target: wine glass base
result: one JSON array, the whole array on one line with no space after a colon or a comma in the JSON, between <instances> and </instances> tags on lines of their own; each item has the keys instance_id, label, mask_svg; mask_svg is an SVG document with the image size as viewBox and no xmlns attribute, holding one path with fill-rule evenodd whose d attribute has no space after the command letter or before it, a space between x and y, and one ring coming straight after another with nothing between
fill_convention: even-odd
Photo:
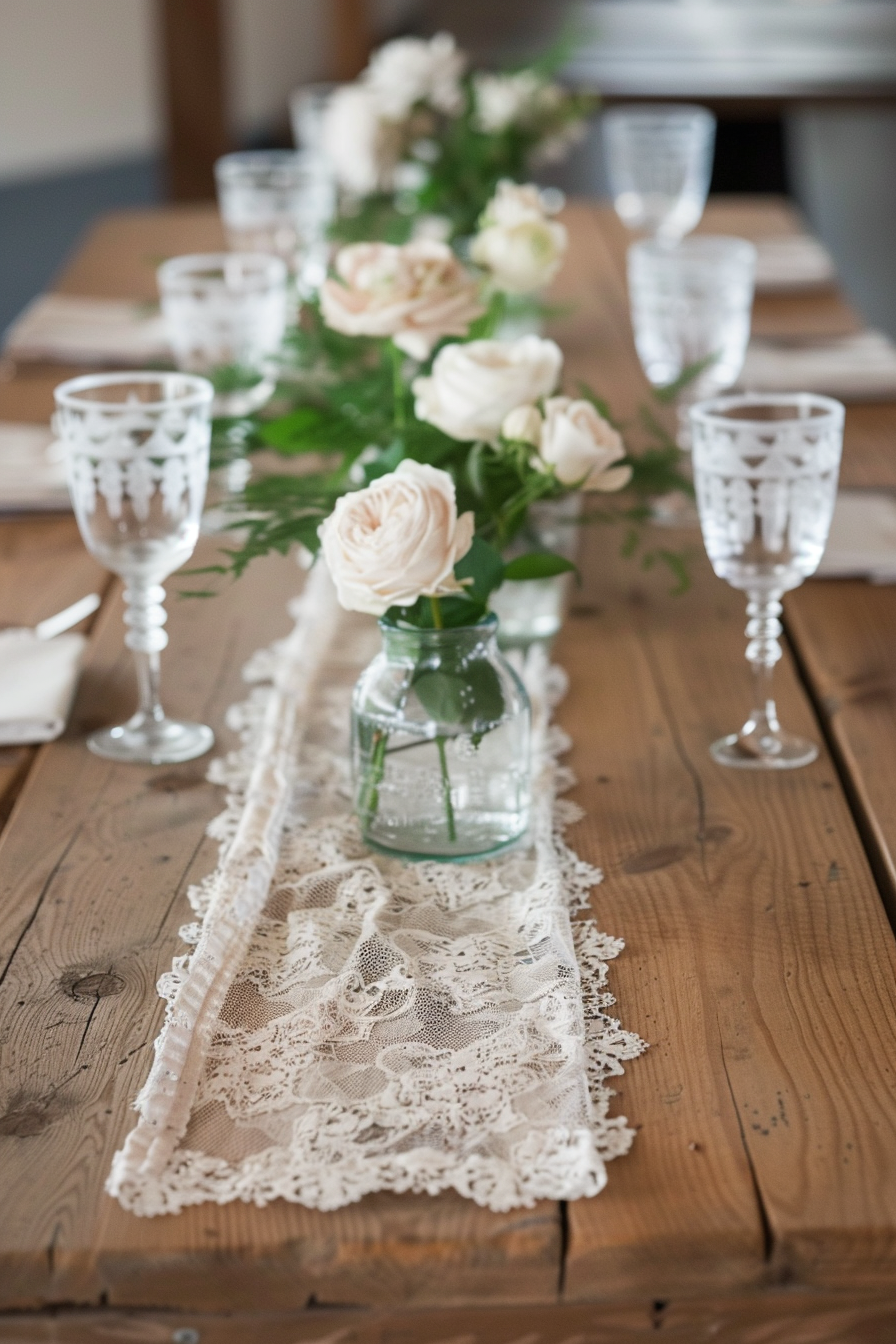
<instances>
[{"instance_id":1,"label":"wine glass base","mask_svg":"<svg viewBox=\"0 0 896 1344\"><path fill-rule=\"evenodd\" d=\"M166 719L135 725L127 724L97 731L88 737L87 746L96 755L119 762L153 764L173 764L192 760L207 753L214 744L214 732L203 724L178 722Z\"/></svg>"},{"instance_id":2,"label":"wine glass base","mask_svg":"<svg viewBox=\"0 0 896 1344\"><path fill-rule=\"evenodd\" d=\"M732 768L754 770L779 770L800 768L813 762L818 756L819 750L816 744L811 741L789 733L779 733L773 737L760 741L734 734L722 738L710 745L710 755L718 763Z\"/></svg>"}]
</instances>

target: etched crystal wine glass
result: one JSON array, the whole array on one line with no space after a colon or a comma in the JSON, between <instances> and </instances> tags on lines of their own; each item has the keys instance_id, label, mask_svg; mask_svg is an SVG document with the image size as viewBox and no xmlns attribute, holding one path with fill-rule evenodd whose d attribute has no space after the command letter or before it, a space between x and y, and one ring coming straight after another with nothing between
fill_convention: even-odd
<instances>
[{"instance_id":1,"label":"etched crystal wine glass","mask_svg":"<svg viewBox=\"0 0 896 1344\"><path fill-rule=\"evenodd\" d=\"M707 109L694 105L657 104L617 107L603 114L602 122L609 184L617 215L630 230L643 231L660 240L673 244L697 226L703 213L711 176L716 119Z\"/></svg>"},{"instance_id":2,"label":"etched crystal wine glass","mask_svg":"<svg viewBox=\"0 0 896 1344\"><path fill-rule=\"evenodd\" d=\"M260 407L269 399L276 386L274 361L282 342L288 316L287 269L282 259L260 253L228 253L179 256L166 261L158 268L157 279L168 338L177 365L182 371L209 376L216 386L213 415L239 418Z\"/></svg>"},{"instance_id":3,"label":"etched crystal wine glass","mask_svg":"<svg viewBox=\"0 0 896 1344\"><path fill-rule=\"evenodd\" d=\"M836 498L845 408L833 399L807 393L729 396L705 402L691 408L694 474L699 515L706 550L716 575L748 595L747 655L754 679L753 709L740 731L717 740L709 749L717 763L751 769L787 769L809 764L819 754L816 744L781 729L772 690L773 670L782 653L780 645L782 594L799 586L818 566L827 541Z\"/></svg>"},{"instance_id":4,"label":"etched crystal wine glass","mask_svg":"<svg viewBox=\"0 0 896 1344\"><path fill-rule=\"evenodd\" d=\"M752 243L735 237L700 235L672 247L646 240L632 244L628 251L628 279L631 314L637 352L647 378L658 389L674 383L688 369L703 366L679 397L680 408L712 396L733 385L740 373L749 341L757 249Z\"/></svg>"},{"instance_id":5,"label":"etched crystal wine glass","mask_svg":"<svg viewBox=\"0 0 896 1344\"><path fill-rule=\"evenodd\" d=\"M238 252L262 252L281 257L296 275L300 293L305 297L316 290L326 275L329 253L327 230L335 211L336 187L327 163L319 154L291 149L231 153L216 161L215 169L219 206L230 248Z\"/></svg>"},{"instance_id":6,"label":"etched crystal wine glass","mask_svg":"<svg viewBox=\"0 0 896 1344\"><path fill-rule=\"evenodd\" d=\"M84 376L62 383L55 391L54 429L64 448L70 492L82 537L90 553L125 581L125 642L135 656L139 699L137 712L124 724L92 733L87 744L95 754L126 762L173 763L190 760L207 752L214 743L213 731L205 725L168 719L159 700L159 655L168 643L162 581L188 560L196 545L208 471L212 386L206 379L182 373L127 372Z\"/></svg>"}]
</instances>

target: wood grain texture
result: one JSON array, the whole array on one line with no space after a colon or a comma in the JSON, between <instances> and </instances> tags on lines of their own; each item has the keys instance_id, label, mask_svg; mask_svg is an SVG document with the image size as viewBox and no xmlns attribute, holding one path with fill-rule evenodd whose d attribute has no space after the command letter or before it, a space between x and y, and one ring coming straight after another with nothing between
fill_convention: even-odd
<instances>
[{"instance_id":1,"label":"wood grain texture","mask_svg":"<svg viewBox=\"0 0 896 1344\"><path fill-rule=\"evenodd\" d=\"M112 1156L132 1122L127 1107L143 1081L162 1013L153 985L179 948L177 929L190 917L185 888L209 871L217 851L204 829L223 804L201 761L163 771L101 762L84 750L84 733L128 713L134 704L130 656L123 647L119 600L104 611L67 738L45 750L31 774L0 846L0 945L6 950L0 978L0 1174L4 1212L0 1233L0 1302L6 1307L58 1301L230 1307L257 1305L260 1283L271 1306L302 1307L311 1296L342 1302L552 1299L559 1273L560 1219L554 1205L497 1217L462 1199L377 1200L329 1216L286 1205L263 1211L239 1204L144 1222L124 1213L101 1192ZM220 734L226 708L240 696L240 668L253 650L289 628L284 604L300 585L295 563L278 559L258 565L240 584L212 602L169 602L171 646L163 662L163 699L172 712L210 722Z\"/></svg>"},{"instance_id":2,"label":"wood grain texture","mask_svg":"<svg viewBox=\"0 0 896 1344\"><path fill-rule=\"evenodd\" d=\"M177 1313L63 1312L49 1316L0 1317L0 1344L176 1344L357 1344L614 1344L667 1341L677 1344L891 1344L896 1328L896 1298L854 1294L831 1294L779 1291L756 1297L737 1297L713 1300L679 1300L585 1306L366 1312L321 1309L283 1315L264 1309L256 1313L221 1316Z\"/></svg>"},{"instance_id":3,"label":"wood grain texture","mask_svg":"<svg viewBox=\"0 0 896 1344\"><path fill-rule=\"evenodd\" d=\"M599 920L650 953L657 990L629 981L638 960L628 951L615 972L625 1013L648 1003L668 1059L680 1087L716 1124L675 1147L673 1125L661 1115L662 1089L645 1087L650 1057L625 1072L623 1104L628 1116L644 1124L633 1154L617 1167L602 1200L570 1205L565 1295L572 1300L606 1294L617 1274L631 1290L624 1251L659 1235L672 1256L669 1292L684 1245L692 1244L702 1273L729 1253L722 1226L702 1242L702 1229L728 1211L721 1191L736 1193L707 1162L705 1176L692 1169L716 1157L717 1134L728 1160L740 1149L760 1200L767 1243L752 1272L816 1284L887 1284L896 1253L896 1079L890 1065L896 1043L896 947L835 770L829 759L786 777L741 774L714 766L707 754L708 743L744 720L749 694L741 598L712 577L704 558L694 559L695 587L685 599L670 599L614 562L606 536L589 537L587 586L579 605L593 606L595 615L570 622L558 645L559 660L571 670L572 692L560 715L574 736L573 765L583 782L578 796L588 814L572 841L585 856L601 855L609 878L593 899ZM627 417L645 390L627 326L620 240L614 219L606 213L576 220L576 230L588 229L588 299L575 330L563 334L570 377L583 370ZM791 664L779 670L781 715L797 732L819 732ZM655 1269L664 1252L650 1251Z\"/></svg>"},{"instance_id":4,"label":"wood grain texture","mask_svg":"<svg viewBox=\"0 0 896 1344\"><path fill-rule=\"evenodd\" d=\"M892 921L896 925L896 589L852 581L820 581L806 585L789 599L787 617L789 634L796 647L839 758Z\"/></svg>"},{"instance_id":5,"label":"wood grain texture","mask_svg":"<svg viewBox=\"0 0 896 1344\"><path fill-rule=\"evenodd\" d=\"M892 1338L893 1304L873 1296L893 1284L896 1231L895 948L840 782L828 758L788 778L754 778L720 770L705 755L709 740L742 720L748 695L741 600L695 561L695 589L683 600L618 561L615 537L605 529L589 537L585 584L557 652L573 678L561 717L576 739L573 759L586 816L571 837L578 850L608 873L593 902L600 926L628 941L610 976L624 1022L652 1042L649 1054L628 1066L615 1107L641 1128L632 1153L611 1167L607 1191L567 1209L565 1293L570 1303L601 1299L610 1304L477 1317L467 1314L362 1318L333 1338L422 1344L434 1322L445 1339L560 1341L636 1338L848 1344ZM558 1293L564 1232L555 1205L498 1217L457 1198L377 1197L330 1215L279 1204L267 1209L205 1206L170 1219L136 1220L101 1193L111 1155L131 1122L126 1106L142 1081L161 1014L153 983L177 949L186 885L207 871L215 854L203 827L221 806L200 762L161 773L100 763L83 751L83 732L130 709L133 695L116 594L102 609L74 724L66 739L39 754L0 850L0 1179L0 1306L24 1308L62 1302L145 1308L147 1312L0 1321L0 1339L86 1339L85 1329L149 1339L195 1319L152 1315L149 1308L294 1311L310 1301L347 1304L552 1303ZM284 600L298 582L292 565L266 561L214 604L171 604L172 646L163 663L163 690L173 709L220 723L247 654L285 628ZM634 353L621 270L625 241L612 216L581 205L568 210L572 257L557 292L576 306L558 327L570 389L585 376L629 419L647 390ZM118 215L97 228L58 286L65 292L151 298L161 257L219 245L218 221L207 208ZM36 601L76 565L72 520L21 524L23 552L10 552L10 581ZM889 408L857 408L848 418L848 450L858 475L885 471ZM0 385L0 415L40 419L57 372L44 367ZM816 296L762 320L841 326L854 318L833 295ZM818 733L811 704L788 660L781 674L781 710L795 730ZM769 206L738 216L735 203L707 220L716 229L782 231L793 217ZM321 1313L268 1320L271 1341L330 1338ZM247 1321L196 1317L204 1339L246 1339ZM783 1282L865 1288L866 1299L776 1289ZM52 536L71 561L39 557ZM813 621L826 625L824 597ZM886 667L888 643L873 654Z\"/></svg>"}]
</instances>

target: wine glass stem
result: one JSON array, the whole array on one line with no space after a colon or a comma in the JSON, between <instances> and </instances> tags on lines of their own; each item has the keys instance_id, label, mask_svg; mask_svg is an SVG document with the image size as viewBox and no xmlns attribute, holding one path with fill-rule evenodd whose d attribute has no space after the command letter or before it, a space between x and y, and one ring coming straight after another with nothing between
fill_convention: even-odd
<instances>
[{"instance_id":1,"label":"wine glass stem","mask_svg":"<svg viewBox=\"0 0 896 1344\"><path fill-rule=\"evenodd\" d=\"M779 639L783 629L779 617L782 613L781 592L750 592L747 608L748 620L746 631L748 642L746 654L753 673L753 710L740 735L760 738L775 737L780 731L772 689L774 668L783 655Z\"/></svg>"},{"instance_id":2,"label":"wine glass stem","mask_svg":"<svg viewBox=\"0 0 896 1344\"><path fill-rule=\"evenodd\" d=\"M147 583L138 580L129 582L124 592L126 607L124 619L128 628L124 642L134 653L138 687L137 719L161 722L165 717L160 701L159 689L160 675L160 652L168 644L168 637L163 627L167 618L163 605L165 591L161 585Z\"/></svg>"}]
</instances>

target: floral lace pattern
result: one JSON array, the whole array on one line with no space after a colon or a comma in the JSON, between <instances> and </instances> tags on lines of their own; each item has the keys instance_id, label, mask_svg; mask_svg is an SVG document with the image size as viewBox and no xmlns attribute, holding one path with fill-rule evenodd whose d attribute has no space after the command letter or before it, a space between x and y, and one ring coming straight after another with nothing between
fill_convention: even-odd
<instances>
[{"instance_id":1,"label":"floral lace pattern","mask_svg":"<svg viewBox=\"0 0 896 1344\"><path fill-rule=\"evenodd\" d=\"M561 829L580 813L556 794L573 781L557 760L569 743L550 721L550 708L563 693L564 676L536 650L523 667L534 710L535 813L530 848L476 864L402 863L365 850L352 814L347 755L348 707L352 685L379 637L373 623L339 612L325 570L317 566L297 605L294 634L254 659L246 675L261 685L231 714L244 746L213 767L213 778L230 790L227 808L211 828L223 846L217 870L190 895L198 920L181 932L193 948L159 984L169 1007L150 1076L136 1104L141 1118L115 1159L107 1187L126 1208L143 1215L173 1212L204 1200L264 1203L279 1197L330 1210L377 1190L438 1192L450 1187L494 1210L596 1194L606 1182L605 1162L627 1151L634 1136L623 1117L609 1117L610 1079L645 1046L608 1015L607 964L623 947L580 913L600 874L565 845Z\"/></svg>"}]
</instances>

